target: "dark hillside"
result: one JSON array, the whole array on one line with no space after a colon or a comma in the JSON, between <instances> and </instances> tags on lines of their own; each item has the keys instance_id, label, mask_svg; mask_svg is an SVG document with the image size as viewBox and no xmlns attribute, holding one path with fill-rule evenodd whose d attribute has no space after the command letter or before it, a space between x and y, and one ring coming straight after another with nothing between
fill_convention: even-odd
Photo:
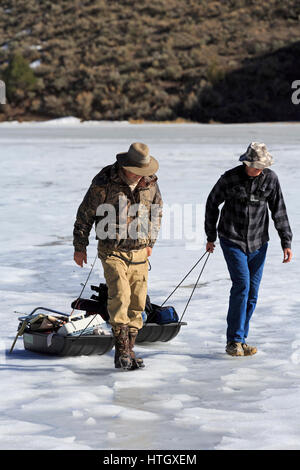
<instances>
[{"instance_id":1,"label":"dark hillside","mask_svg":"<svg viewBox=\"0 0 300 470\"><path fill-rule=\"evenodd\" d=\"M298 119L299 115L281 104L290 101L290 80L300 79L299 60L299 49L296 43L300 41L300 0L222 0L218 1L186 0L61 0L57 2L46 0L4 0L0 6L0 76L6 82L8 103L0 106L0 119L41 119L71 115L84 119L125 120L172 120L180 118L202 121L218 120L226 122L242 121ZM270 99L263 82L276 91L280 90L280 104ZM240 99L231 87L238 82L243 91L243 108L239 107ZM255 94L257 70L260 74L260 95ZM286 50L285 69L278 69L278 63ZM256 112L258 98L260 111Z\"/></svg>"}]
</instances>

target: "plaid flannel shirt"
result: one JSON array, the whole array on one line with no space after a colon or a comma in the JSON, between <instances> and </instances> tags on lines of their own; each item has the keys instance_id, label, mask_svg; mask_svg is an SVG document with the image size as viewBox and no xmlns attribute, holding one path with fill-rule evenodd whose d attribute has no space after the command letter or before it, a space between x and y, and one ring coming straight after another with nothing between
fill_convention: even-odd
<instances>
[{"instance_id":1,"label":"plaid flannel shirt","mask_svg":"<svg viewBox=\"0 0 300 470\"><path fill-rule=\"evenodd\" d=\"M291 247L292 234L281 189L277 175L270 169L264 169L260 175L252 178L248 176L243 165L239 165L223 174L213 188L209 195L206 203L205 224L205 230L208 242L214 242L218 235L236 243L245 252L252 252L258 249L270 239L268 231L269 223L268 207L269 207L274 224L281 240L282 249ZM219 206L224 202L218 226Z\"/></svg>"}]
</instances>

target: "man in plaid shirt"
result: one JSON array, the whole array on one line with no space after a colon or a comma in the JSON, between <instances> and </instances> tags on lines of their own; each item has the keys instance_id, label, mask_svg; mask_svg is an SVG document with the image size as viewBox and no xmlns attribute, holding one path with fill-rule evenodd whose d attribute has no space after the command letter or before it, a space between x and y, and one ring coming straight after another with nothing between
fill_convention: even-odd
<instances>
[{"instance_id":1,"label":"man in plaid shirt","mask_svg":"<svg viewBox=\"0 0 300 470\"><path fill-rule=\"evenodd\" d=\"M269 237L268 231L269 221L268 207L280 238L284 255L283 262L288 263L292 257L291 246L292 234L278 178L276 174L268 168L273 162L273 158L267 150L265 145L253 142L239 160L244 163L224 173L213 188L208 197L206 205L205 224L205 229L207 237L207 250L213 253L218 232L220 243L228 268L232 282L227 319L227 341L226 352L233 356L251 355L257 353L257 348L246 343L249 329L249 323L257 302L259 285L262 277ZM219 205L225 203L222 209L218 227L216 227L219 216Z\"/></svg>"}]
</instances>

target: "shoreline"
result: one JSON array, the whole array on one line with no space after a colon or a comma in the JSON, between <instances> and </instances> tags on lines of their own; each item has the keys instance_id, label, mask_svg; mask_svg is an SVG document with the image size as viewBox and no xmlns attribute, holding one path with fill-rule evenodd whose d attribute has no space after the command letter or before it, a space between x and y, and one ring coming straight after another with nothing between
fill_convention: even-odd
<instances>
[{"instance_id":1,"label":"shoreline","mask_svg":"<svg viewBox=\"0 0 300 470\"><path fill-rule=\"evenodd\" d=\"M74 126L113 126L117 125L132 126L162 126L173 125L177 126L181 125L196 126L238 126L261 125L295 125L300 124L300 121L269 121L247 122L235 122L231 123L215 122L215 121L207 123L201 122L191 121L179 118L172 121L155 121L137 120L131 119L127 121L122 120L118 121L98 120L100 121L92 120L82 120L74 116L67 116L58 118L38 120L30 119L32 120L14 120L0 121L0 127L13 126L29 126L33 125L38 126L54 126L58 125L71 127Z\"/></svg>"}]
</instances>

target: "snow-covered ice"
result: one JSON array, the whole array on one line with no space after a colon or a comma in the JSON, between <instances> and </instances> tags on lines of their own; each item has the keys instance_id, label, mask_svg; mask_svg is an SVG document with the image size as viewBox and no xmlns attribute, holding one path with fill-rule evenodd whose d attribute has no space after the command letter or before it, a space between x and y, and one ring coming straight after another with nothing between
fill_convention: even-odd
<instances>
[{"instance_id":1,"label":"snow-covered ice","mask_svg":"<svg viewBox=\"0 0 300 470\"><path fill-rule=\"evenodd\" d=\"M300 449L300 353L299 232L300 226L299 167L300 124L211 125L181 124L168 125L115 123L82 123L72 117L43 123L0 123L1 160L1 232L1 341L0 449ZM39 304L69 313L71 303L79 293L95 256L96 244L92 231L88 253L89 264L81 269L73 263L72 231L76 211L93 176L104 166L114 161L116 153L126 151L132 141L145 141L160 162L159 181L165 204L179 203L204 204L209 191L222 173L237 164L238 157L252 141L264 141L275 158L274 170L279 175L294 235L292 263L283 264L280 243L271 221L269 250L260 292L259 302L251 323L249 342L258 346L258 354L252 357L232 358L224 353L227 308L230 280L219 245L210 258L184 318L188 324L172 342L140 345L136 349L144 357L146 369L126 373L113 369L113 351L103 356L62 358L39 355L24 350L22 338L18 339L13 354L7 354L16 333L18 312L28 313ZM189 248L185 241L159 239L153 251L149 276L149 294L154 303L162 302L204 251L204 244L197 250ZM200 265L169 301L181 313L199 272ZM102 268L98 262L88 285L103 282Z\"/></svg>"}]
</instances>

